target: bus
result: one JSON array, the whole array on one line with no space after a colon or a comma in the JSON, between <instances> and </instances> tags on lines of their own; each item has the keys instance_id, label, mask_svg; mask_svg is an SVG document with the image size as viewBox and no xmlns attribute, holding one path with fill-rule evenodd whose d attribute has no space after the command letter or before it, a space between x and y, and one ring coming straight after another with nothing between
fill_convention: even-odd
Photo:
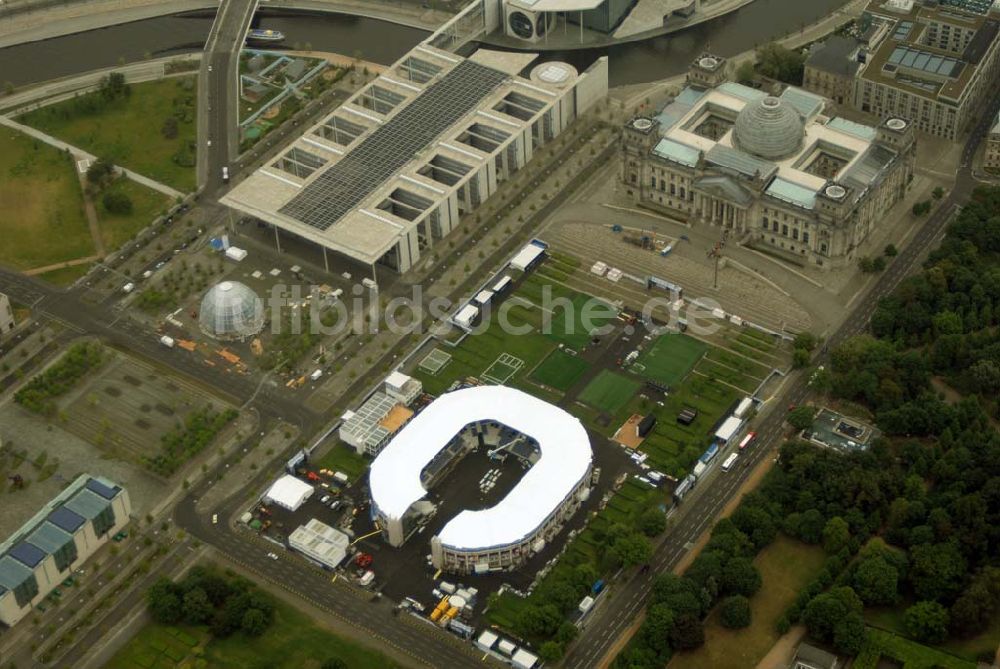
<instances>
[{"instance_id":1,"label":"bus","mask_svg":"<svg viewBox=\"0 0 1000 669\"><path fill-rule=\"evenodd\" d=\"M730 470L738 458L738 453L732 453L726 458L721 467L722 472L726 472Z\"/></svg>"},{"instance_id":2,"label":"bus","mask_svg":"<svg viewBox=\"0 0 1000 669\"><path fill-rule=\"evenodd\" d=\"M745 449L752 444L756 436L756 432L749 432L740 442L738 446L739 450L741 451Z\"/></svg>"}]
</instances>

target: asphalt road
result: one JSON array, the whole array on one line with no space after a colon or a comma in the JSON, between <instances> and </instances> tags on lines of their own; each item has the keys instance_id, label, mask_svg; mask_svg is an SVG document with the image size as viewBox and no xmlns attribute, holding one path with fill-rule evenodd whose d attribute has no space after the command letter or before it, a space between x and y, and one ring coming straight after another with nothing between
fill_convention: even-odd
<instances>
[{"instance_id":1,"label":"asphalt road","mask_svg":"<svg viewBox=\"0 0 1000 669\"><path fill-rule=\"evenodd\" d=\"M782 395L776 397L770 411L755 427L758 437L754 446L740 457L743 465L727 474L717 473L707 488L701 485L699 495L690 495L681 508L679 519L656 549L648 571L613 585L605 601L599 605L585 629L564 660L564 666L576 669L599 667L607 654L643 609L653 581L658 574L672 571L687 552L687 545L696 541L715 519L755 467L766 457L772 457L783 433L782 428L787 406L801 404L808 394L808 377L800 371L789 376ZM826 359L829 351L845 340L866 330L879 300L887 296L913 270L960 205L968 199L975 185L971 170L972 157L996 115L1000 101L995 101L967 140L954 187L909 243L889 265L827 341L817 357L817 362Z\"/></svg>"},{"instance_id":2,"label":"asphalt road","mask_svg":"<svg viewBox=\"0 0 1000 669\"><path fill-rule=\"evenodd\" d=\"M229 168L238 155L239 142L238 121L239 55L259 0L223 0L207 41L201 67L201 100L207 101L199 105L199 155L204 162L198 166L206 172L199 174L199 182L204 188L205 193L214 198L225 185L222 174L223 167Z\"/></svg>"}]
</instances>

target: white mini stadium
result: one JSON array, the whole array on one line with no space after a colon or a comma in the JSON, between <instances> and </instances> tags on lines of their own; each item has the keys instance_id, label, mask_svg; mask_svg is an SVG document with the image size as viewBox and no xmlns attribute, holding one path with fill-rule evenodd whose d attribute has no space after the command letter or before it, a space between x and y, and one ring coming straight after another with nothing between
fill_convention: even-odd
<instances>
[{"instance_id":1,"label":"white mini stadium","mask_svg":"<svg viewBox=\"0 0 1000 669\"><path fill-rule=\"evenodd\" d=\"M593 454L588 436L581 422L560 408L518 390L502 386L482 386L458 390L441 396L410 421L374 460L369 474L373 515L390 545L399 546L434 512L434 505L424 497L464 455L485 444L493 455L499 451L520 448L524 460L532 464L514 488L492 508L463 511L449 521L431 541L433 565L448 572L479 573L516 568L543 548L588 496Z\"/></svg>"}]
</instances>

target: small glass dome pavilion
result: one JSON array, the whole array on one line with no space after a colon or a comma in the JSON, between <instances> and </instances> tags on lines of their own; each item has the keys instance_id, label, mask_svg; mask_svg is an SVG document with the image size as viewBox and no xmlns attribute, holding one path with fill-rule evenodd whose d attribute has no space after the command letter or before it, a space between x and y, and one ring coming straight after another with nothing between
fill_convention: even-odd
<instances>
[{"instance_id":1,"label":"small glass dome pavilion","mask_svg":"<svg viewBox=\"0 0 1000 669\"><path fill-rule=\"evenodd\" d=\"M241 339L255 335L261 331L264 323L264 305L251 288L242 283L231 281L224 281L211 288L202 299L199 315L199 326L204 333L215 338L224 340Z\"/></svg>"}]
</instances>

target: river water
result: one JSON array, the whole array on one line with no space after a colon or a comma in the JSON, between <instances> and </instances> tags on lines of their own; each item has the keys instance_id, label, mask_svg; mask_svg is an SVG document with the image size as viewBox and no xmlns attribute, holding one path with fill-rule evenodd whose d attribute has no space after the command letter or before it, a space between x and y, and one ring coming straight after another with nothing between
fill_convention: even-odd
<instances>
[{"instance_id":1,"label":"river water","mask_svg":"<svg viewBox=\"0 0 1000 669\"><path fill-rule=\"evenodd\" d=\"M706 49L728 57L806 26L844 4L847 0L756 0L753 4L721 18L671 35L606 48L544 54L545 60L565 60L583 69L601 55L609 55L611 86L652 81L684 72L696 56ZM215 14L200 12L146 20L0 49L0 83L9 81L18 87L149 57L157 57L201 51ZM360 54L364 59L383 64L394 62L427 35L424 31L376 20L344 15L287 12L263 15L258 22L261 26L279 30L287 36L285 45L351 55Z\"/></svg>"}]
</instances>

